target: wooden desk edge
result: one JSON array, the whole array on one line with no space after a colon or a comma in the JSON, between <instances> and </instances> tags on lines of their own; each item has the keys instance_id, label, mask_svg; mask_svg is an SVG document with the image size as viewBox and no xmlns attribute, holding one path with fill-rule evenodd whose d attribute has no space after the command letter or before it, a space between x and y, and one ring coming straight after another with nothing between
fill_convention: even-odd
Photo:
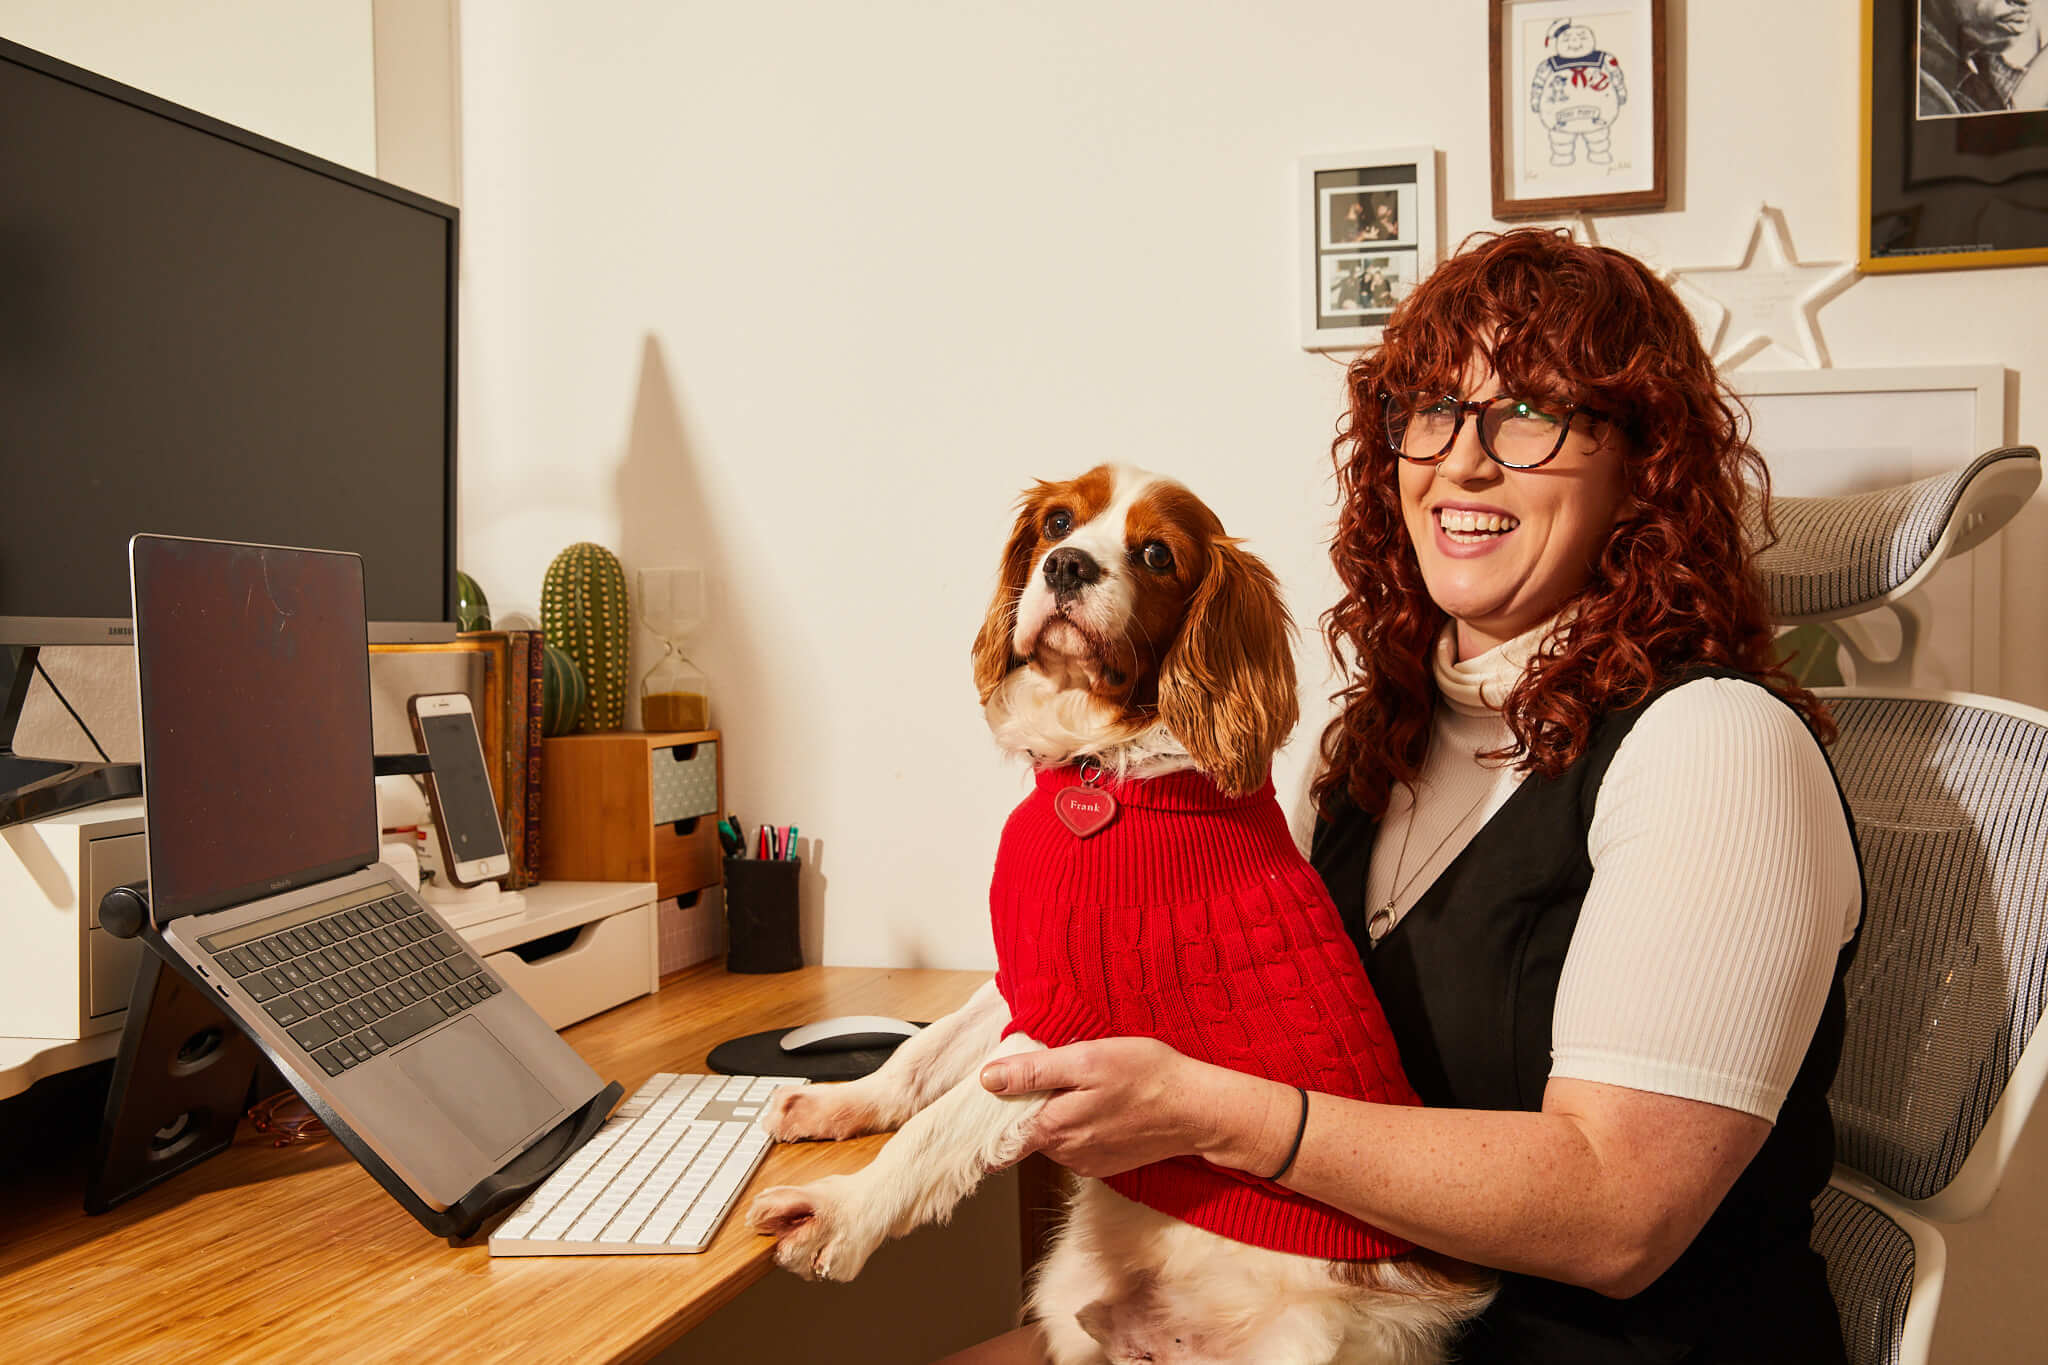
<instances>
[{"instance_id":1,"label":"wooden desk edge","mask_svg":"<svg viewBox=\"0 0 2048 1365\"><path fill-rule=\"evenodd\" d=\"M80 1185L48 1181L16 1210L0 1253L0 1314L17 1349L82 1348L123 1359L130 1350L168 1359L241 1359L261 1341L291 1341L299 1358L335 1358L353 1351L385 1358L431 1350L445 1359L501 1359L543 1340L549 1354L581 1360L644 1361L660 1353L773 1269L772 1241L745 1228L745 1204L758 1189L863 1167L887 1138L775 1146L706 1252L691 1255L490 1258L485 1236L451 1249L403 1214L334 1144L276 1152L245 1126L233 1148L96 1220L79 1212ZM656 1071L704 1071L708 1050L728 1037L835 1015L870 1013L929 1020L958 1007L988 976L987 972L814 967L773 975L743 977L708 963L670 975L659 991L572 1026L564 1035L605 1079L621 1081L628 1095ZM142 1301L80 1294L76 1287L151 1266L153 1292ZM263 1309L260 1321L209 1299L224 1275ZM227 1244L241 1248L242 1259L226 1266L194 1249ZM297 1221L276 1229L269 1221L285 1208Z\"/></svg>"}]
</instances>

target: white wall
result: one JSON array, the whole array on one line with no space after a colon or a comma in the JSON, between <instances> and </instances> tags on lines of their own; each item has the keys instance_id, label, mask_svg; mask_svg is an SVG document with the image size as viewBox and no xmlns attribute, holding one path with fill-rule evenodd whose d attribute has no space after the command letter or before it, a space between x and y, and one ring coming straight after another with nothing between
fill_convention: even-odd
<instances>
[{"instance_id":1,"label":"white wall","mask_svg":"<svg viewBox=\"0 0 2048 1365\"><path fill-rule=\"evenodd\" d=\"M162 0L0 0L0 36L368 174L376 170L370 0L209 0L205 3L166 3Z\"/></svg>"},{"instance_id":2,"label":"white wall","mask_svg":"<svg viewBox=\"0 0 2048 1365\"><path fill-rule=\"evenodd\" d=\"M1147 3L736 5L623 0L593 9L526 0L473 11L463 34L466 244L463 560L499 607L534 607L547 560L571 540L595 539L635 566L697 562L715 574L714 626L696 659L711 674L733 805L745 820L795 821L820 841L808 896L828 962L989 966L983 906L990 852L1020 779L992 756L970 685L966 649L986 605L1011 499L1028 480L1124 458L1182 476L1277 568L1305 624L1329 602L1327 456L1339 371L1294 343L1294 159L1309 152L1422 143L1443 149L1447 239L1488 226L1485 8L1307 0L1283 8ZM1854 255L1856 5L1727 0L1674 7L1676 212L1602 223L1607 238L1669 266L1729 263L1760 200L1782 207L1804 260ZM1820 314L1837 365L1991 362L2041 374L2048 347L2034 329L2048 274L2011 270L1863 280ZM2048 704L2044 627L2025 608L2047 565L2037 507L2005 543L2012 570L2006 673L2016 696ZM1281 768L1289 779L1312 752L1326 686L1318 641L1303 644L1311 712ZM2021 384L2020 430L2042 436L2048 410Z\"/></svg>"}]
</instances>

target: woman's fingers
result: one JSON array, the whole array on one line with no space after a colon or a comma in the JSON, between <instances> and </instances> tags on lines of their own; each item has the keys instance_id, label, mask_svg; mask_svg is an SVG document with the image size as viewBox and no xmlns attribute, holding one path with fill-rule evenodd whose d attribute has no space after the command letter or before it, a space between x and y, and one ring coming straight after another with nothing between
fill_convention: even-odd
<instances>
[{"instance_id":1,"label":"woman's fingers","mask_svg":"<svg viewBox=\"0 0 2048 1365\"><path fill-rule=\"evenodd\" d=\"M1060 1048L1015 1055L987 1064L979 1076L985 1089L998 1094L1028 1094L1042 1091L1068 1089L1084 1082L1087 1042Z\"/></svg>"}]
</instances>

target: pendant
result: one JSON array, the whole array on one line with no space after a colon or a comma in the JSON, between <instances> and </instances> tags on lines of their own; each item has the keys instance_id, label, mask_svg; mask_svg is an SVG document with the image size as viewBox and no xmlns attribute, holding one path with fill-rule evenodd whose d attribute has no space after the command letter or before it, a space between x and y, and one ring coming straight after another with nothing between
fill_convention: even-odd
<instances>
[{"instance_id":1,"label":"pendant","mask_svg":"<svg viewBox=\"0 0 2048 1365\"><path fill-rule=\"evenodd\" d=\"M1367 927L1369 941L1376 945L1390 930L1394 922L1394 906L1390 901L1373 912L1369 918Z\"/></svg>"},{"instance_id":2,"label":"pendant","mask_svg":"<svg viewBox=\"0 0 2048 1365\"><path fill-rule=\"evenodd\" d=\"M1053 803L1055 813L1062 823L1077 837L1085 839L1105 828L1115 818L1118 808L1115 799L1107 792L1091 786L1076 786L1062 789L1055 795Z\"/></svg>"}]
</instances>

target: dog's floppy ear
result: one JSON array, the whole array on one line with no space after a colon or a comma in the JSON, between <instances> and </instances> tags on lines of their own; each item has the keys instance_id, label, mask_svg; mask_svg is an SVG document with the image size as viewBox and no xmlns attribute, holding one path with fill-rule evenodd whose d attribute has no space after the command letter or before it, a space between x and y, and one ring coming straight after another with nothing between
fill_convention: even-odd
<instances>
[{"instance_id":1,"label":"dog's floppy ear","mask_svg":"<svg viewBox=\"0 0 2048 1365\"><path fill-rule=\"evenodd\" d=\"M1191 600L1180 634L1160 669L1158 713L1170 731L1228 795L1245 795L1264 782L1272 756L1291 733L1299 714L1291 645L1292 622L1270 569L1227 536L1211 541L1208 571Z\"/></svg>"},{"instance_id":2,"label":"dog's floppy ear","mask_svg":"<svg viewBox=\"0 0 2048 1365\"><path fill-rule=\"evenodd\" d=\"M984 704L1011 670L1023 662L1011 650L1018 608L1031 568L1031 553L1037 542L1039 495L1047 485L1040 482L1021 499L1018 517L1001 560L999 582L973 646L974 674L980 699Z\"/></svg>"}]
</instances>

